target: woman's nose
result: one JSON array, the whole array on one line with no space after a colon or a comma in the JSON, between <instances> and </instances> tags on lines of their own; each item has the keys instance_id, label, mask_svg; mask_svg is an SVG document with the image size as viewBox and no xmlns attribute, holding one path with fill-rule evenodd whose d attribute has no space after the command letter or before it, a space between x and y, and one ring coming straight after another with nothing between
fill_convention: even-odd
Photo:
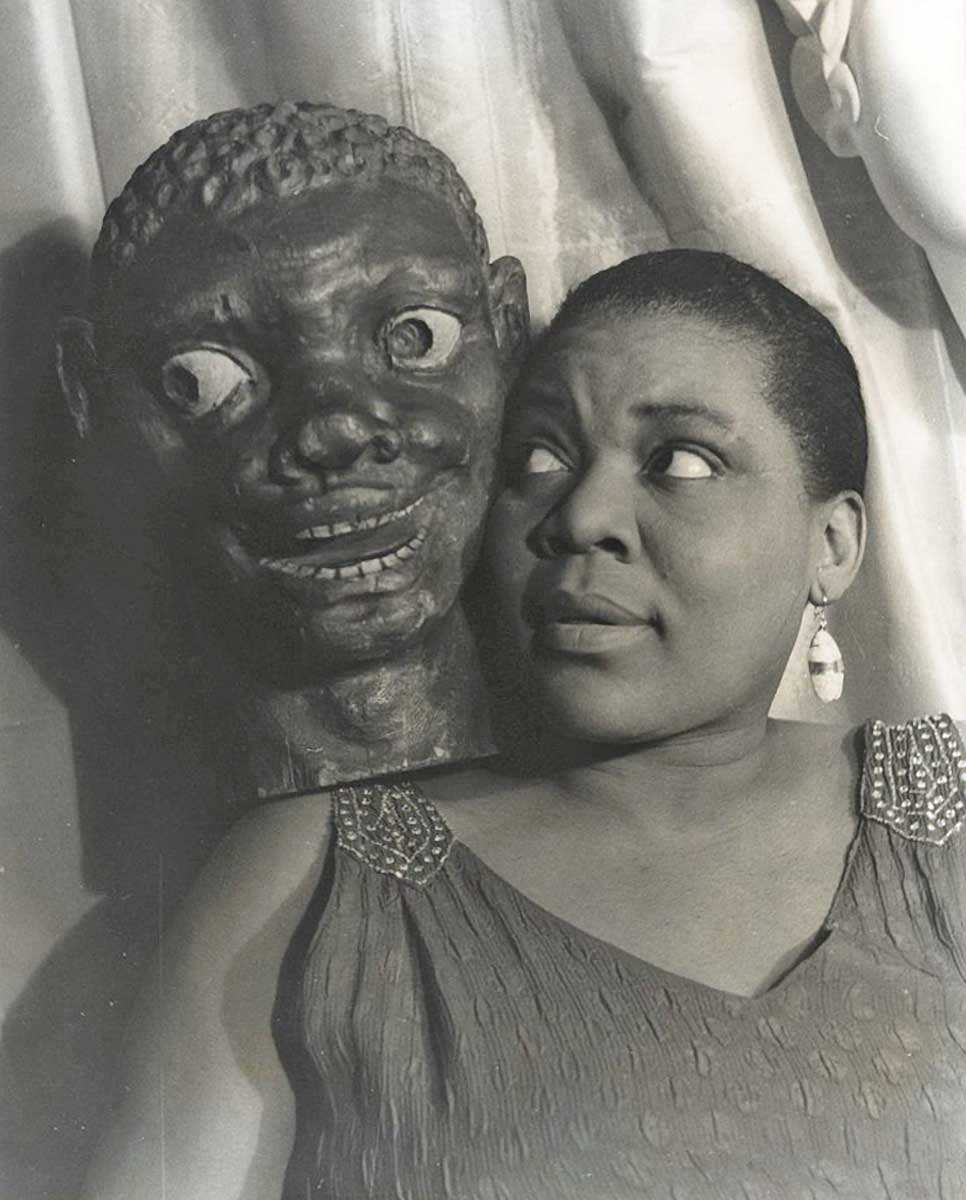
<instances>
[{"instance_id":1,"label":"woman's nose","mask_svg":"<svg viewBox=\"0 0 966 1200\"><path fill-rule=\"evenodd\" d=\"M544 558L583 554L596 550L611 554L624 563L638 558L643 550L636 503L634 481L617 472L590 469L542 520L536 531L536 549Z\"/></svg>"}]
</instances>

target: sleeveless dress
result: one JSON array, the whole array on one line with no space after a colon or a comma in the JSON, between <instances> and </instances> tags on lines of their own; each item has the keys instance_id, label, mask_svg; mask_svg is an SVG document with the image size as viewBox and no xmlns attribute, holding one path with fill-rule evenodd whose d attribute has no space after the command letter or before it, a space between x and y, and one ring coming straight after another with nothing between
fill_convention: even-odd
<instances>
[{"instance_id":1,"label":"sleeveless dress","mask_svg":"<svg viewBox=\"0 0 966 1200\"><path fill-rule=\"evenodd\" d=\"M289 952L275 1008L276 1038L297 1095L297 1135L284 1186L284 1200L883 1200L962 1200L966 1195L966 852L966 758L956 727L943 715L898 726L867 725L858 828L838 890L814 950L765 994L745 999L664 971L558 920L494 873L452 837L440 815L414 784L371 784L338 789L334 801L335 838L318 891Z\"/></svg>"}]
</instances>

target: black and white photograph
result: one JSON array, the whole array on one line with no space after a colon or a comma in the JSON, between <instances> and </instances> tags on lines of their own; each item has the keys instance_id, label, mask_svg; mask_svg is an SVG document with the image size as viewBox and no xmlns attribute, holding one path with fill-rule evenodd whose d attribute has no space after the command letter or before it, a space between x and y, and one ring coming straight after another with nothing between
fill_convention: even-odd
<instances>
[{"instance_id":1,"label":"black and white photograph","mask_svg":"<svg viewBox=\"0 0 966 1200\"><path fill-rule=\"evenodd\" d=\"M0 0L0 389L0 1200L966 1200L966 4L952 0Z\"/></svg>"}]
</instances>

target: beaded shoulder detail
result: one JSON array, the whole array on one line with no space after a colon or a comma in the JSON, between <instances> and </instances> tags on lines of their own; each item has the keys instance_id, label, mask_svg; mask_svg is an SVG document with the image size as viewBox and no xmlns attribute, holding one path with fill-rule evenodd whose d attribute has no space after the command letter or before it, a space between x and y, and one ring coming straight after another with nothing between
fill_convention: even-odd
<instances>
[{"instance_id":1,"label":"beaded shoulder detail","mask_svg":"<svg viewBox=\"0 0 966 1200\"><path fill-rule=\"evenodd\" d=\"M861 809L864 816L882 823L909 840L942 845L961 829L966 821L966 754L958 729L947 714L917 718L904 724L888 725L878 720L866 725L865 758L861 791Z\"/></svg>"},{"instance_id":2,"label":"beaded shoulder detail","mask_svg":"<svg viewBox=\"0 0 966 1200\"><path fill-rule=\"evenodd\" d=\"M427 797L412 782L394 783L366 783L340 786L333 791L333 811L338 847L381 874L390 875L415 886L425 886L446 863L454 840L448 827Z\"/></svg>"}]
</instances>

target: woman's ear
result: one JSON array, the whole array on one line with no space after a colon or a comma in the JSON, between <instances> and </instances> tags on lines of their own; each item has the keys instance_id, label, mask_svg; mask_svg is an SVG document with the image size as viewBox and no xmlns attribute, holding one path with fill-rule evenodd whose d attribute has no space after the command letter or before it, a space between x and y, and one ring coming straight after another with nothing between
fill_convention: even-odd
<instances>
[{"instance_id":1,"label":"woman's ear","mask_svg":"<svg viewBox=\"0 0 966 1200\"><path fill-rule=\"evenodd\" d=\"M848 590L858 572L864 556L867 534L866 512L862 497L854 491L844 491L822 505L824 521L820 556L809 597L813 604L837 600Z\"/></svg>"},{"instance_id":2,"label":"woman's ear","mask_svg":"<svg viewBox=\"0 0 966 1200\"><path fill-rule=\"evenodd\" d=\"M91 398L94 391L97 366L93 328L90 321L77 317L64 317L58 323L56 337L56 367L62 393L75 428L82 439L89 434L91 423Z\"/></svg>"},{"instance_id":3,"label":"woman's ear","mask_svg":"<svg viewBox=\"0 0 966 1200\"><path fill-rule=\"evenodd\" d=\"M522 264L515 257L504 256L489 264L487 278L490 308L497 344L505 361L515 368L521 363L529 342L529 312L526 279Z\"/></svg>"}]
</instances>

